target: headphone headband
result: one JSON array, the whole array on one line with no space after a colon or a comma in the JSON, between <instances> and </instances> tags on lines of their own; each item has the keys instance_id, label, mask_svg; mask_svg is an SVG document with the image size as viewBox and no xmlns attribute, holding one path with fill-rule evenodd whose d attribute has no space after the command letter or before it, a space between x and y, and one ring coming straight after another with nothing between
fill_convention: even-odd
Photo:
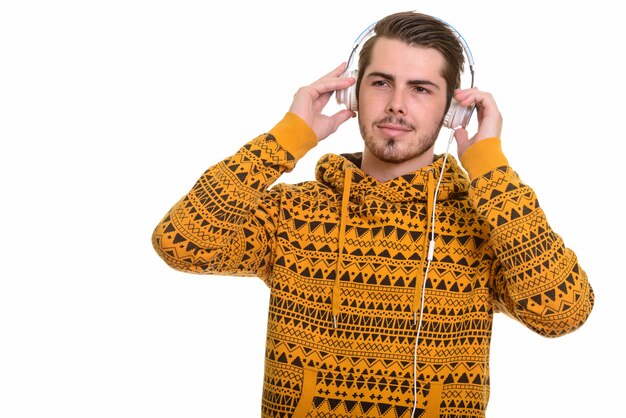
<instances>
[{"instance_id":1,"label":"headphone headband","mask_svg":"<svg viewBox=\"0 0 626 418\"><path fill-rule=\"evenodd\" d=\"M464 37L450 24L442 19L432 16L435 19L446 25L454 34L464 50L471 75L471 87L474 87L474 61L472 52ZM361 33L356 39L353 45L349 58L347 62L346 69L349 70L356 52L359 47L363 42L365 40L374 35L374 29L376 25L380 20L377 20L371 24L364 30Z\"/></svg>"}]
</instances>

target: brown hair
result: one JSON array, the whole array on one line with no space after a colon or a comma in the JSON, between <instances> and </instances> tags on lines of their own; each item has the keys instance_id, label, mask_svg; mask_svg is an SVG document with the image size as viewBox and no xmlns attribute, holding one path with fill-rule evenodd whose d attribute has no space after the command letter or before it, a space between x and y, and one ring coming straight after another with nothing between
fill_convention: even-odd
<instances>
[{"instance_id":1,"label":"brown hair","mask_svg":"<svg viewBox=\"0 0 626 418\"><path fill-rule=\"evenodd\" d=\"M435 49L443 55L446 64L441 75L445 79L447 87L447 103L446 110L449 105L455 89L460 87L460 78L463 71L464 63L463 49L454 31L445 23L438 19L428 15L410 11L396 13L388 16L377 22L374 28L375 35L368 39L363 46L359 55L359 60L358 64L359 72L356 85L357 97L365 70L371 62L373 48L378 38L383 37L402 41L412 46L421 46Z\"/></svg>"}]
</instances>

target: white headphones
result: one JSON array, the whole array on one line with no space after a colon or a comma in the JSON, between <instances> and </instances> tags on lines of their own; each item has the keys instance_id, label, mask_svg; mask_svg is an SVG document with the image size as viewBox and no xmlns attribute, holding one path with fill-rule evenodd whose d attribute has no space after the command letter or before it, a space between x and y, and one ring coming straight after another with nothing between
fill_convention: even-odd
<instances>
[{"instance_id":1,"label":"white headphones","mask_svg":"<svg viewBox=\"0 0 626 418\"><path fill-rule=\"evenodd\" d=\"M461 106L453 97L448 111L444 117L443 126L451 129L464 128L466 127L474 111L475 105L473 104L468 107ZM376 21L366 28L357 38L351 51L343 77L347 77L358 78L358 68L351 69L352 64L358 65L357 50L368 38L374 35L374 28L378 21ZM347 88L336 91L336 97L337 103L345 105L348 109L356 112L358 108L356 89L356 83ZM471 75L471 88L474 84L474 63L472 54L466 42L459 32L446 22L440 19L436 18L446 25L455 35L461 44L466 56Z\"/></svg>"}]
</instances>

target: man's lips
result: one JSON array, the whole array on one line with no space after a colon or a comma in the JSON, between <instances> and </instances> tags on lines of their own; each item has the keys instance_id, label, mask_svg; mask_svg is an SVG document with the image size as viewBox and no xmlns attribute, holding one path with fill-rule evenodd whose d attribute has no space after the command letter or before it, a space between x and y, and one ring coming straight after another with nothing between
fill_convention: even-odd
<instances>
[{"instance_id":1,"label":"man's lips","mask_svg":"<svg viewBox=\"0 0 626 418\"><path fill-rule=\"evenodd\" d=\"M398 136L411 131L412 129L408 127L401 125L385 123L381 124L377 124L377 128L386 135L393 136Z\"/></svg>"}]
</instances>

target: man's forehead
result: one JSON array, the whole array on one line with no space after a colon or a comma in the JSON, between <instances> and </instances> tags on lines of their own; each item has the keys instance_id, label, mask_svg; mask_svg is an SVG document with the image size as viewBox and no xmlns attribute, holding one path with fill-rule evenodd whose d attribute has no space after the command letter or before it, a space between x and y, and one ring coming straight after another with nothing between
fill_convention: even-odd
<instances>
[{"instance_id":1,"label":"man's forehead","mask_svg":"<svg viewBox=\"0 0 626 418\"><path fill-rule=\"evenodd\" d=\"M379 38L373 47L371 60L367 69L367 73L378 72L394 75L400 72L404 74L413 72L415 76L443 77L443 70L445 67L445 59L441 53L437 49L420 45L411 45L397 39Z\"/></svg>"}]
</instances>

